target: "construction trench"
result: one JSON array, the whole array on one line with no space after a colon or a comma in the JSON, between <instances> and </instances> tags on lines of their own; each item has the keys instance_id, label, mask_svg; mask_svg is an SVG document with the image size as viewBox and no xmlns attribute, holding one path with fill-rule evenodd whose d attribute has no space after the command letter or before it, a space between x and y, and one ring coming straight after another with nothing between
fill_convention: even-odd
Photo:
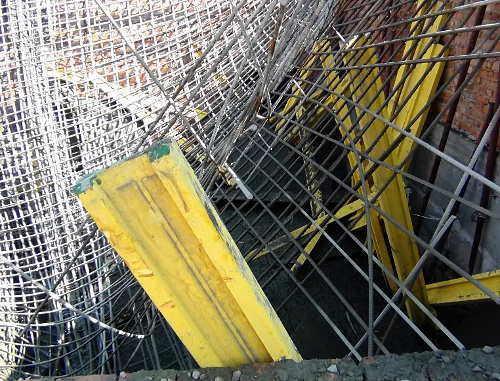
<instances>
[{"instance_id":1,"label":"construction trench","mask_svg":"<svg viewBox=\"0 0 500 381\"><path fill-rule=\"evenodd\" d=\"M500 123L500 0L369 0L249 0L238 2L223 0L0 0L1 76L0 183L0 379L108 380L115 379L154 381L268 379L283 380L500 380L500 168L497 155Z\"/></svg>"}]
</instances>

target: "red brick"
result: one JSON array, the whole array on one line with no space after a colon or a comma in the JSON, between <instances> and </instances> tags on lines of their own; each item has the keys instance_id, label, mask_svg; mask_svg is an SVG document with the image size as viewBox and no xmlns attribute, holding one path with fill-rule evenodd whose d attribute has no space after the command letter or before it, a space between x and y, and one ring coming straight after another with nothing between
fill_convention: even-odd
<instances>
[{"instance_id":1,"label":"red brick","mask_svg":"<svg viewBox=\"0 0 500 381\"><path fill-rule=\"evenodd\" d=\"M482 95L478 95L478 98L477 96L478 101L482 104L486 104L491 101L491 99L487 97Z\"/></svg>"}]
</instances>

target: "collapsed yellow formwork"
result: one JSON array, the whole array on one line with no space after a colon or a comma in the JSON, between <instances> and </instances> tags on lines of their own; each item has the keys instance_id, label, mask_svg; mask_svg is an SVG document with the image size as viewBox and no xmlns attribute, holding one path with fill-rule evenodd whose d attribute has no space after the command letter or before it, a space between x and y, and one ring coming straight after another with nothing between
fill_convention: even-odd
<instances>
[{"instance_id":1,"label":"collapsed yellow formwork","mask_svg":"<svg viewBox=\"0 0 500 381\"><path fill-rule=\"evenodd\" d=\"M429 110L424 108L436 91L445 63L419 63L408 73L409 65L401 65L397 71L394 86L397 90L386 103L377 67L370 67L377 63L375 48L366 48L372 41L366 36L355 36L346 46L352 49L343 58L346 67L353 61L358 65L367 65L367 69L352 69L341 79L333 68L333 50L328 40L319 41L306 61L304 68L297 76L302 80L307 80L311 72L307 70L313 66L317 52L322 51L323 58L321 64L325 70L330 70L323 83L332 93L327 93L320 90L313 93L310 98L324 104L308 123L312 129L325 113L327 107L335 113L346 146L350 147L353 140L355 150L374 156L378 159L399 136L399 132L386 126L382 121L360 110L349 111L349 99L372 112L410 132L416 137L420 137ZM380 260L388 270L403 282L420 257L414 240L388 220L371 209L370 222L375 252ZM370 191L369 199L387 184L387 188L374 201L379 208L409 231L413 230L402 176L398 175L389 183L392 171L380 166L366 180ZM434 18L425 18L412 24L412 36L416 39L406 42L403 55L408 60L426 59L442 54L443 45L434 42L429 38L417 38L421 32L430 33L440 30L446 20L444 14ZM305 111L305 104L298 101L304 91L296 81L291 94L281 114L285 117L301 118ZM389 166L401 165L414 147L414 140L405 137L384 161ZM303 236L316 232L305 248L305 253L310 254L321 236L321 232L303 227L291 233ZM417 279L412 291L425 305L429 304L424 280L421 274ZM354 170L351 181L353 186L361 184L360 170L355 154L350 152L347 159ZM421 324L426 320L421 310L411 302L407 302L408 314L416 324ZM429 12L437 12L442 6L441 1L431 5L425 0L419 2L419 17ZM328 224L334 220L320 213L315 222ZM353 231L367 223L364 216L352 227ZM356 200L343 208L356 205L358 216L362 208ZM393 291L397 291L398 286L388 277L388 284ZM258 253L250 252L249 257L257 258L268 251L264 250ZM363 159L362 168L365 173L370 169L369 163ZM359 113L363 114L354 126L351 118ZM302 253L296 262L300 265L307 259ZM299 135L297 126L289 134L293 142L293 135ZM277 132L283 128L284 119L276 127ZM274 245L283 245L283 239L277 239ZM355 141L362 129L362 136ZM317 211L316 207L312 204L312 210ZM403 167L408 168L409 160ZM414 83L420 83L415 89Z\"/></svg>"},{"instance_id":2,"label":"collapsed yellow formwork","mask_svg":"<svg viewBox=\"0 0 500 381\"><path fill-rule=\"evenodd\" d=\"M402 175L397 175L392 179L393 170L380 166L371 175L373 182L372 191L379 192L378 199L380 209L384 211L387 216L409 230L413 231ZM415 241L386 217L374 214L370 221L378 226L371 228L374 230L380 228L379 224L381 223L386 232L395 268L398 278L402 282L408 277L418 261L419 255ZM384 106L385 98L382 89L382 82L376 69L353 69L348 72L353 100L363 107L376 113L381 113L382 118L387 119ZM369 154L378 159L387 152L390 145L385 122L361 111L362 115L359 120L364 146L371 149ZM375 64L376 60L374 47L350 53L344 58L363 65ZM413 294L424 304L428 304L423 276L420 273L412 289ZM426 320L423 313L412 301L407 301L407 308L410 318L417 324L421 324ZM359 47L367 43L366 36L355 37L351 47ZM384 161L389 167L393 167L397 162L395 155L391 152ZM376 249L379 243L376 235L373 235ZM382 263L389 263L389 258L381 258Z\"/></svg>"},{"instance_id":3,"label":"collapsed yellow formwork","mask_svg":"<svg viewBox=\"0 0 500 381\"><path fill-rule=\"evenodd\" d=\"M109 241L201 367L220 366L236 366L242 364L277 360L283 357L297 361L301 358L289 336L231 237L176 144L170 141L152 148L147 152L85 177L76 185L75 191L84 206Z\"/></svg>"},{"instance_id":4,"label":"collapsed yellow formwork","mask_svg":"<svg viewBox=\"0 0 500 381\"><path fill-rule=\"evenodd\" d=\"M176 144L168 143L82 180L77 188L78 197L179 336L200 366L233 366L246 363L276 360L282 357L300 360L300 356L229 234L220 220ZM435 92L445 64L436 62L429 72L429 63L418 63L407 76L409 65L399 66L394 84L400 89L386 102L377 69L352 69L341 79L333 69L326 75L323 84L332 92L316 91L302 103L306 88L296 82L281 114L286 117L274 128L281 136L286 118L303 118L309 99L324 104L308 122L311 129L329 108L342 123L343 143L350 148L350 140L358 138L362 129L364 134L354 144L357 151L379 158L399 136L399 132L360 109L349 111L349 100L418 136L422 133L428 109L423 109ZM419 258L414 240L371 208L370 223L375 252L382 263L403 283ZM390 182L392 170L379 166L367 180L370 201L381 188L387 186L374 201L382 211L411 232L412 226L402 177L398 175ZM425 305L452 303L486 298L474 286L462 279L426 285L421 274L411 290ZM358 218L364 207L364 200L355 200L345 205L331 219L316 201L311 200L311 207L317 223L325 227L336 219L357 220L351 230L366 226L366 217ZM377 63L375 48L365 48L372 42L365 36L357 36L346 45L355 49L344 56L344 65L349 66L350 62L371 67ZM443 46L424 38L406 42L403 55L415 50L407 59L426 59L442 54ZM390 167L402 164L414 146L412 139L404 138L393 153L383 161ZM312 236L303 251L309 256L322 235L316 226L298 228L291 233L294 238ZM318 42L313 51L323 53L322 67L327 71L333 67L333 49L327 40ZM415 26L412 36L416 37L425 29L426 33L438 31L445 21L442 15L432 20L426 20ZM316 169L306 163L305 168L308 189L322 203L322 195L316 178ZM286 244L290 240L283 237L270 242L265 250L250 252L245 259L255 259ZM409 300L407 306L409 316L418 325L425 321L424 313ZM355 154L351 152L347 158L353 170L352 185L360 184L361 174ZM499 276L495 274L480 274L477 278L495 290L500 290ZM316 58L312 55L307 60L298 77L307 81ZM286 139L294 142L303 139L306 133L297 126L287 132ZM305 262L307 256L301 253L293 269ZM370 168L370 161L364 160L361 167L365 174ZM396 291L399 287L387 277L391 290ZM442 3L436 3L431 11L436 12ZM413 84L420 81L420 85L415 89ZM198 119L207 115L199 112Z\"/></svg>"}]
</instances>

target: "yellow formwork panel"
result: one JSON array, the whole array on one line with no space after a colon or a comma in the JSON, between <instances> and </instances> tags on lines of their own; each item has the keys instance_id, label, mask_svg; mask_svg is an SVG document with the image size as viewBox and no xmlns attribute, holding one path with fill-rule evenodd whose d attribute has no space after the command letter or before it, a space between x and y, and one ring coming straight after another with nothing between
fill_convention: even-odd
<instances>
[{"instance_id":1,"label":"yellow formwork panel","mask_svg":"<svg viewBox=\"0 0 500 381\"><path fill-rule=\"evenodd\" d=\"M371 225L373 244L374 249L380 261L394 274L395 274L383 233L382 224L377 213L371 212ZM329 102L332 106L332 108L343 121L346 129L351 131L350 135L352 139L356 138L357 131L352 130L352 122L349 116L347 116L348 109L344 100L333 94L329 98ZM339 83L335 92L346 96L350 96L350 84L347 76L341 81L337 80L338 77L333 77L334 71L329 77L330 81L335 84ZM354 153L348 152L348 160L351 168L359 167ZM353 185L359 184L361 180L359 168L353 173L351 181ZM362 153L365 149L362 139L355 143L355 148ZM397 292L397 285L388 277L386 277L388 284L393 292ZM356 224L355 229L366 225L366 215ZM342 135L345 139L344 143L350 147L349 141L343 128L340 128ZM373 187L373 180L370 178L366 180L369 188ZM367 163L362 163L365 172L367 169ZM330 62L333 58L329 57L325 62ZM376 193L372 193L367 197L370 198ZM363 193L361 187L358 192Z\"/></svg>"},{"instance_id":2,"label":"yellow formwork panel","mask_svg":"<svg viewBox=\"0 0 500 381\"><path fill-rule=\"evenodd\" d=\"M309 241L304 249L304 251L307 255L311 254L314 248L323 234L322 232L317 232L310 241ZM305 254L301 253L292 267L290 271L295 271L306 262L307 258ZM350 229L351 231L355 231L363 227L366 227L366 217L362 216ZM323 228L330 224L334 220L328 220ZM350 222L357 217L357 214L349 219ZM327 217L324 214L323 217Z\"/></svg>"},{"instance_id":3,"label":"yellow formwork panel","mask_svg":"<svg viewBox=\"0 0 500 381\"><path fill-rule=\"evenodd\" d=\"M416 34L412 34L415 36L422 33L428 34L438 32L441 28L446 22L446 18L449 17L449 14L436 14L442 9L449 9L451 5L447 4L443 6L443 2L436 2L432 8L428 13L434 15L425 19L423 26ZM418 44L412 56L413 59L418 59L422 51L432 40L431 36L417 39ZM429 3L425 6L428 7Z\"/></svg>"},{"instance_id":4,"label":"yellow formwork panel","mask_svg":"<svg viewBox=\"0 0 500 381\"><path fill-rule=\"evenodd\" d=\"M348 106L344 100L337 95L338 93L347 97L350 95L350 89L349 82L347 78L340 80L336 72L332 71L327 78L327 86L335 92L334 94L329 94L324 102L325 106L333 110L343 122L345 128L340 128L341 133L344 138L344 144L350 147L349 139L347 137L345 129L349 131L352 139L356 138L357 131L352 129L352 123L351 119L348 115ZM373 244L378 257L385 266L394 273L389 253L382 231L381 222L378 217L371 220L371 226L373 233ZM317 233L306 246L304 250L307 254L310 254L321 237L321 233ZM353 169L359 165L353 152L349 152L347 156L350 165ZM353 186L361 181L359 168L354 171L351 181ZM332 65L333 58L333 54L329 54L325 59L322 64L325 69ZM352 229L353 231L366 226L366 217L362 217ZM304 263L306 259L305 255L301 254L297 260L292 270ZM364 151L364 146L361 139L354 144L357 151ZM326 111L325 108L320 108L315 117L316 121L320 119ZM397 285L386 276L389 285L394 292L397 290ZM368 186L372 186L372 179L367 179ZM362 164L365 170L366 170L366 164Z\"/></svg>"},{"instance_id":5,"label":"yellow formwork panel","mask_svg":"<svg viewBox=\"0 0 500 381\"><path fill-rule=\"evenodd\" d=\"M300 99L296 97L303 95L303 90L296 81L292 88L292 94L296 96L289 97L286 103L284 109L279 113L283 116L287 116L291 113L299 114L298 115L299 118L303 111L303 107L297 107L300 103ZM313 54L308 56L303 68L299 73L298 77L301 79L307 79L311 75L311 71L307 69L309 69L313 66L317 59L317 57ZM322 40L317 43L313 49L313 53L320 51L322 49L328 49L327 51L331 50L328 40ZM276 132L280 131L283 127L286 121L287 120L283 119L278 122L275 128ZM290 137L297 133L298 127L294 127L289 135Z\"/></svg>"},{"instance_id":6,"label":"yellow formwork panel","mask_svg":"<svg viewBox=\"0 0 500 381\"><path fill-rule=\"evenodd\" d=\"M332 71L332 73L327 76L327 86L335 92L327 96L323 103L327 107L334 111L337 116L342 122L344 126L339 128L346 146L351 147L345 130L351 131L350 135L352 139L356 138L356 131L352 131L352 122L350 117L348 114L349 110L348 105L345 101L336 94L339 94L348 97L350 93L349 81L345 78L341 80L338 76L336 72ZM348 154L348 160L352 168L357 167L357 162L354 153L350 152ZM351 181L353 185L359 182L359 168L353 173ZM326 112L326 108L320 108L316 114L314 120L319 120ZM333 59L332 55L328 55L323 63L323 64L326 69ZM358 151L362 151L364 148L361 140L354 145Z\"/></svg>"},{"instance_id":7,"label":"yellow formwork panel","mask_svg":"<svg viewBox=\"0 0 500 381\"><path fill-rule=\"evenodd\" d=\"M420 39L416 39L405 42L403 53L403 57L410 59L417 57L416 52L421 52L422 46L418 46ZM439 9L439 6L443 3L437 2L432 9L429 8L432 3L428 0L418 0L416 6L418 10L416 17L423 17L427 12L431 12L435 9ZM426 30L429 22L433 22L433 17L423 19L412 22L410 27L413 31L410 37L416 37L424 30ZM395 109L397 108L401 94L402 89L400 87L389 101L388 108L388 116L392 116ZM408 65L401 65L397 72L394 87L401 82L403 77L408 69ZM442 14L441 16L436 17L436 27L443 19ZM438 29L433 30L434 23L429 28L430 30L425 33L429 33L437 30ZM414 52L409 54L412 50ZM425 25L426 29L423 29Z\"/></svg>"},{"instance_id":8,"label":"yellow formwork panel","mask_svg":"<svg viewBox=\"0 0 500 381\"><path fill-rule=\"evenodd\" d=\"M325 107L334 108L339 100L339 98L333 94L329 94L325 97L325 93L321 88L312 94L311 99L320 100L323 94L323 101L324 107L320 107L316 113L309 121L309 127L313 128L326 111ZM318 200L322 201L322 194L319 188L319 183L316 178L317 170L314 166L307 164L305 170L306 180L308 184L308 188ZM332 71L326 78L324 83L327 87L339 90L342 94L348 87L346 84L342 84L335 71ZM312 212L316 219L320 219L326 215L317 201L311 200L310 204ZM322 233L317 233L308 243L304 249L305 253L309 256L321 237ZM312 51L316 52L320 50L328 52L333 50L328 40L321 40ZM323 68L327 68L332 64L333 54L327 54L322 56L322 60L321 64ZM299 267L305 263L307 256L301 253L291 270L294 271ZM291 134L297 134L301 140L308 134L304 130L295 127ZM316 60L315 56L311 55L306 62L304 68L307 69L311 67ZM294 115L299 120L305 111L305 106L300 106ZM300 74L300 78L306 79L311 73L304 69ZM342 118L346 116L347 112L347 107L342 107L343 111L340 116ZM294 94L298 95L300 90L296 88ZM310 155L313 151L305 153Z\"/></svg>"},{"instance_id":9,"label":"yellow formwork panel","mask_svg":"<svg viewBox=\"0 0 500 381\"><path fill-rule=\"evenodd\" d=\"M429 303L434 305L441 304L448 304L459 303L489 299L490 298L473 284L464 278L459 278L451 280L430 284L426 286L429 300ZM500 270L499 270L473 275L473 277L500 297Z\"/></svg>"},{"instance_id":10,"label":"yellow formwork panel","mask_svg":"<svg viewBox=\"0 0 500 381\"><path fill-rule=\"evenodd\" d=\"M394 120L394 123L404 129L408 127L411 121L426 106L436 90L445 65L444 61L435 64L427 74L430 63L426 63L418 64L406 80L401 93L401 99L405 99L410 95L408 100L400 112ZM406 136L396 149L397 164L400 164L410 152L415 145L415 141ZM422 132L427 115L429 111L429 106L426 109L411 126L410 131L414 136L419 137ZM439 44L435 44L426 51L423 57L425 59L436 57L441 51L443 46ZM415 90L413 85L418 82L424 75L426 77ZM394 140L399 134L399 131L393 130L393 136ZM408 169L409 163L408 161L404 168Z\"/></svg>"},{"instance_id":11,"label":"yellow formwork panel","mask_svg":"<svg viewBox=\"0 0 500 381\"><path fill-rule=\"evenodd\" d=\"M308 189L318 200L322 201L322 193L319 186L320 185L317 176L318 169L310 163L306 163L305 172L304 170ZM315 200L311 199L310 203L312 215L318 218L322 218L325 214L321 207ZM328 41L320 41L314 50L315 52L321 49L331 50L331 48ZM300 140L304 139L309 133L303 129L298 129L298 135ZM310 68L315 61L315 57L311 55L305 66L306 69ZM302 105L295 114L297 119L300 119L305 109ZM313 146L304 152L310 157L314 152ZM312 95L312 99L316 99L323 91L319 90ZM301 77L307 78L310 73L306 71L301 71ZM310 121L309 125L312 129L315 125L315 121ZM314 239L308 245L311 251L315 244L316 243L311 243ZM301 255L302 259L305 260L305 256Z\"/></svg>"},{"instance_id":12,"label":"yellow formwork panel","mask_svg":"<svg viewBox=\"0 0 500 381\"><path fill-rule=\"evenodd\" d=\"M347 73L351 80L351 84L353 100L362 106L375 112L379 112L384 101L383 92L377 91L383 87L376 66L368 69L361 69L351 70ZM403 282L418 262L419 256L415 241L389 221L383 219L398 278ZM378 199L380 208L393 219L409 230L413 229L403 182L401 175L397 175L387 186ZM387 151L390 144L388 133L384 133L385 123L365 112L360 121L360 128L370 125L363 133L364 146L369 147L373 145L371 155L378 158ZM350 52L345 58L351 58L360 65L370 65L376 63L374 48L367 48L354 52ZM393 174L392 170L379 166L372 175L374 184L371 191L377 191L386 185ZM423 276L420 273L411 292L425 305L428 303ZM425 314L412 302L407 300L407 308L410 318L417 324L425 323ZM362 47L369 42L366 35L353 40L352 47ZM397 158L392 154L384 161L391 167L397 162ZM386 117L383 109L381 117ZM362 113L360 109L356 111Z\"/></svg>"},{"instance_id":13,"label":"yellow formwork panel","mask_svg":"<svg viewBox=\"0 0 500 381\"><path fill-rule=\"evenodd\" d=\"M403 84L397 92L392 98L388 106L388 116L391 116L406 98L407 99L393 122L397 125L405 129L408 127L411 121L427 104L436 91L441 76L445 66L445 61L435 63L427 74L426 72L432 63L422 63L416 64L414 68ZM415 49L408 59L429 59L437 56L442 53L443 45L439 44L432 44L428 46L431 42L431 37L411 41L405 43L405 54L416 44ZM432 33L440 30L446 20L446 15L442 14L435 17L426 18L424 22L420 21L420 27L415 30L412 36L416 36L423 31L426 33ZM397 148L396 153L398 160L397 165L403 161L414 146L414 141L406 137ZM411 126L410 132L418 138L421 134L429 109L428 107ZM395 86L401 82L403 77L407 70L408 65L403 65L398 68ZM442 2L437 2L430 11L432 13L438 12L442 7ZM423 15L428 6L427 2L419 2L419 5L426 3L424 7L420 9L419 15ZM399 135L399 131L391 130L392 139L396 139ZM424 77L418 88L414 89L415 84L419 82ZM426 52L420 57L424 48ZM408 169L409 161L404 167ZM447 52L443 52L445 57Z\"/></svg>"},{"instance_id":14,"label":"yellow formwork panel","mask_svg":"<svg viewBox=\"0 0 500 381\"><path fill-rule=\"evenodd\" d=\"M75 191L84 206L163 315L201 367L230 366L256 362L269 362L283 357L297 361L302 360L290 338L231 237L176 144L166 142L152 148L148 152L119 163L105 170L86 176L75 187Z\"/></svg>"},{"instance_id":15,"label":"yellow formwork panel","mask_svg":"<svg viewBox=\"0 0 500 381\"><path fill-rule=\"evenodd\" d=\"M370 209L370 223L372 235L373 243L373 247L380 261L393 275L397 276L397 273L394 269L384 235L383 228L383 221L381 221L379 214L372 209ZM398 288L397 284L389 277L384 274L384 278L386 279L388 285L394 293L397 292Z\"/></svg>"}]
</instances>

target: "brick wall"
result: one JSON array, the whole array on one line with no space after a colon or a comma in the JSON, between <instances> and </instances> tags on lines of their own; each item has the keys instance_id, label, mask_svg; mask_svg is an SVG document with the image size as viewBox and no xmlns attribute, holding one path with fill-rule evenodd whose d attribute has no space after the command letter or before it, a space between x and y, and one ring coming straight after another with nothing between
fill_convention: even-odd
<instances>
[{"instance_id":1,"label":"brick wall","mask_svg":"<svg viewBox=\"0 0 500 381\"><path fill-rule=\"evenodd\" d=\"M477 137L488 108L488 102L495 102L495 95L500 69L500 58L488 58L482 64L481 68L474 76L462 93L459 105L453 123L453 128L467 134L473 139ZM396 24L400 21L411 19L415 16L417 2L404 2L400 5L394 0L388 0L387 11L379 15L374 21L375 25L397 25L373 32L373 38L379 42L383 41L387 42L410 35L408 23ZM471 32L458 32L451 35L441 37L440 43L445 44L452 39L447 57L452 57L466 54L467 46ZM445 25L444 30L457 30L461 28L473 26L477 8L472 8L454 13L452 18ZM452 82L448 84L431 109L429 118L436 117L444 108L455 92L458 75L454 75ZM381 62L394 61L401 61L404 47L402 42L397 41L378 51ZM487 4L486 11L482 25L498 23L500 18L500 3ZM464 59L450 61L446 63L439 87L452 77L454 72L460 67ZM492 48L492 52L500 52L500 42L493 46L495 39L500 35L500 29L497 29L482 46L480 53ZM480 31L476 45L477 47L489 31ZM391 72L392 68L384 68L382 75L384 81ZM469 74L478 63L478 59L470 61ZM453 7L458 6L463 1L449 0L449 4ZM390 88L393 88L395 76L393 75ZM396 7L395 11L389 11L391 6ZM395 56L391 60L391 53L396 52ZM442 122L446 117L446 113L441 118ZM351 27L355 28L355 22Z\"/></svg>"},{"instance_id":2,"label":"brick wall","mask_svg":"<svg viewBox=\"0 0 500 381\"><path fill-rule=\"evenodd\" d=\"M474 138L478 136L479 130L483 123L489 102L494 102L496 89L500 73L500 58L488 58L483 63L480 70L475 75L462 93L459 105L453 123L453 127L464 132ZM465 54L471 32L457 34L450 48L449 56L454 56ZM439 97L434 112L436 113L442 110L444 106L452 96L456 88L457 76ZM500 17L500 3L488 5L482 25L498 23ZM468 12L463 11L456 13L447 25L447 29L458 28L467 18ZM446 64L441 82L450 77L463 61L451 61ZM499 34L500 30L496 30L490 37L489 41L483 46L483 50L492 45ZM466 21L466 26L473 26L475 13ZM478 63L478 60L472 60L469 69L469 74ZM481 31L476 45L486 36L487 31ZM493 49L493 52L500 52L500 42ZM443 38L442 42L446 42L447 38Z\"/></svg>"}]
</instances>

